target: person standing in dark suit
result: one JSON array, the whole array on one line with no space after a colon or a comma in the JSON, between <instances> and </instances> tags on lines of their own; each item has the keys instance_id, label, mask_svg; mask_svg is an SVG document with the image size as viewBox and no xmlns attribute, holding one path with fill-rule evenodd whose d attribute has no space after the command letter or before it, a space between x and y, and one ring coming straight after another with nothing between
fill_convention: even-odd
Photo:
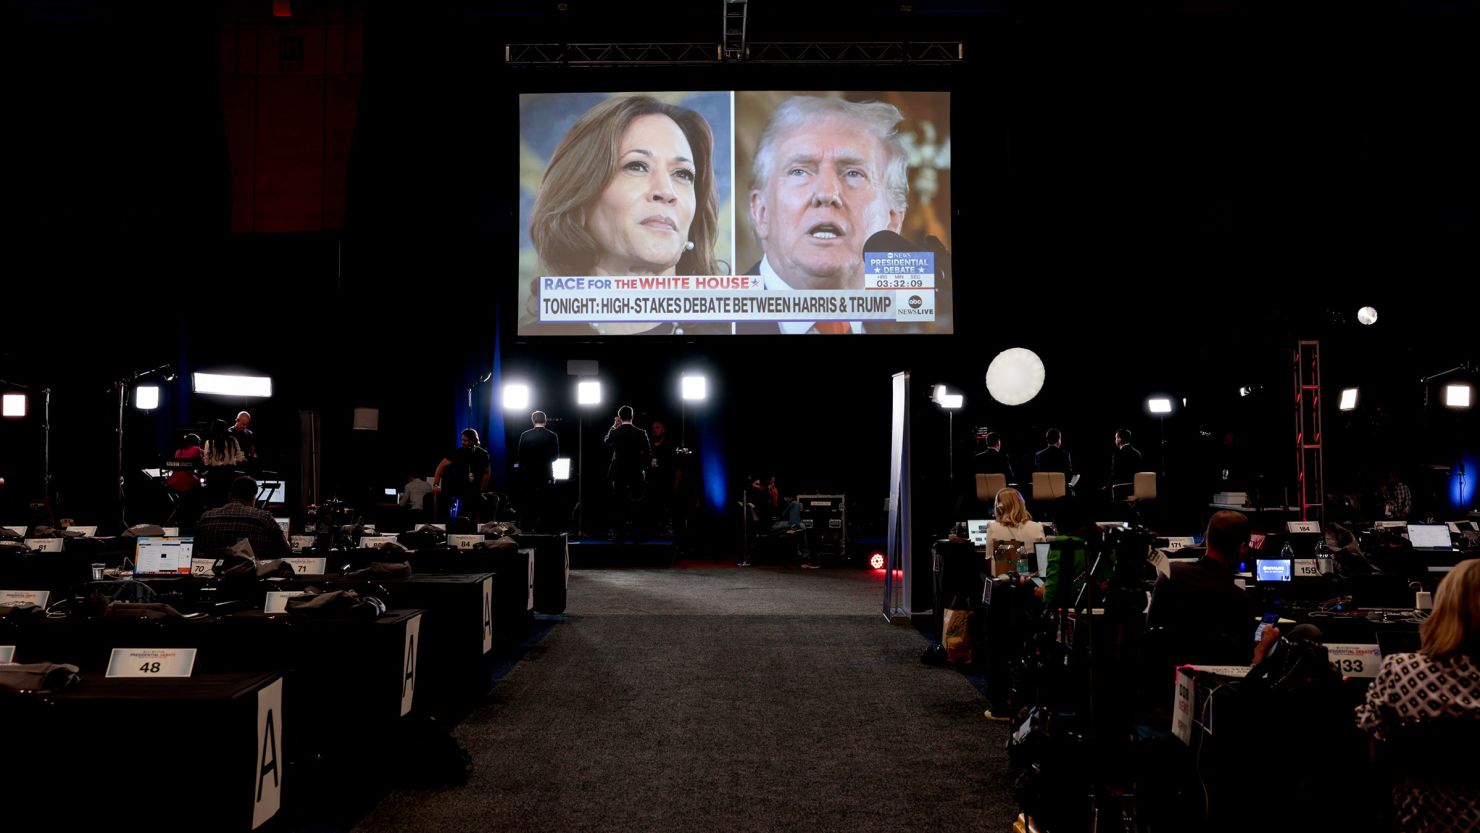
<instances>
[{"instance_id":1,"label":"person standing in dark suit","mask_svg":"<svg viewBox=\"0 0 1480 833\"><path fill-rule=\"evenodd\" d=\"M530 531L539 532L549 523L550 511L549 504L554 462L559 456L559 437L546 427L548 417L542 410L531 413L532 428L521 433L518 443L518 461L524 493L524 521Z\"/></svg>"},{"instance_id":2,"label":"person standing in dark suit","mask_svg":"<svg viewBox=\"0 0 1480 833\"><path fill-rule=\"evenodd\" d=\"M624 405L619 408L612 425L604 439L604 445L613 451L607 474L612 484L613 508L613 529L610 540L623 542L630 534L636 506L641 502L642 488L652 457L651 447L647 433L632 424L634 412L631 406Z\"/></svg>"},{"instance_id":3,"label":"person standing in dark suit","mask_svg":"<svg viewBox=\"0 0 1480 833\"><path fill-rule=\"evenodd\" d=\"M1042 472L1060 472L1064 474L1066 482L1072 477L1073 472L1071 455L1062 448L1062 434L1058 428L1049 428L1045 435L1046 446L1035 454L1035 471Z\"/></svg>"},{"instance_id":4,"label":"person standing in dark suit","mask_svg":"<svg viewBox=\"0 0 1480 833\"><path fill-rule=\"evenodd\" d=\"M974 474L1003 474L1009 484L1017 482L1009 460L1001 449L1001 437L999 432L992 431L985 435L985 449L976 455L973 468Z\"/></svg>"},{"instance_id":5,"label":"person standing in dark suit","mask_svg":"<svg viewBox=\"0 0 1480 833\"><path fill-rule=\"evenodd\" d=\"M1110 477L1106 487L1111 493L1112 497L1117 497L1115 486L1122 486L1127 495L1130 491L1128 484L1134 484L1134 475L1138 472L1144 470L1142 453L1132 445L1132 431L1123 428L1116 431L1114 440L1116 448L1112 458Z\"/></svg>"}]
</instances>

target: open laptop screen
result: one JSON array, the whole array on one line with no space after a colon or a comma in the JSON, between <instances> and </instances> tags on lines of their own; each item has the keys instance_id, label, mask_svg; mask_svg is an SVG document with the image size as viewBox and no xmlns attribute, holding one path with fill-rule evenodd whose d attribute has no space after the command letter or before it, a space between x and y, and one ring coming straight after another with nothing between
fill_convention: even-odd
<instances>
[{"instance_id":1,"label":"open laptop screen","mask_svg":"<svg viewBox=\"0 0 1480 833\"><path fill-rule=\"evenodd\" d=\"M191 559L193 548L193 539L188 537L142 537L137 539L134 563L135 563L135 575L189 574L191 569Z\"/></svg>"},{"instance_id":2,"label":"open laptop screen","mask_svg":"<svg viewBox=\"0 0 1480 833\"><path fill-rule=\"evenodd\" d=\"M1409 539L1414 549L1450 549L1452 545L1448 526L1443 524L1427 525L1409 523L1408 528Z\"/></svg>"},{"instance_id":3,"label":"open laptop screen","mask_svg":"<svg viewBox=\"0 0 1480 833\"><path fill-rule=\"evenodd\" d=\"M968 538L974 546L985 547L987 542L987 528L990 520L969 520L967 523Z\"/></svg>"}]
</instances>

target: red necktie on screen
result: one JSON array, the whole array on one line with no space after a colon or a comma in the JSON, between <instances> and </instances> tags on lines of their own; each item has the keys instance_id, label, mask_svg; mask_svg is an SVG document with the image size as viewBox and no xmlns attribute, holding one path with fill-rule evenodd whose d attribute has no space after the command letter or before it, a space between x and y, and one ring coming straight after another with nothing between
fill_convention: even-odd
<instances>
[{"instance_id":1,"label":"red necktie on screen","mask_svg":"<svg viewBox=\"0 0 1480 833\"><path fill-rule=\"evenodd\" d=\"M818 334L843 334L851 332L851 324L848 322L815 322L814 328Z\"/></svg>"}]
</instances>

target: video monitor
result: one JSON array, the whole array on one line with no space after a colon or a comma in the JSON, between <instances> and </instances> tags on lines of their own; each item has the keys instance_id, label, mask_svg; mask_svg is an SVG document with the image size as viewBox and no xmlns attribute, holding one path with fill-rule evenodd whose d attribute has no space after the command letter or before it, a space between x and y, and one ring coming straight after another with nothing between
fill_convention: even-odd
<instances>
[{"instance_id":1,"label":"video monitor","mask_svg":"<svg viewBox=\"0 0 1480 833\"><path fill-rule=\"evenodd\" d=\"M1288 559L1256 559L1255 580L1261 582L1290 582L1292 577L1292 561Z\"/></svg>"},{"instance_id":2,"label":"video monitor","mask_svg":"<svg viewBox=\"0 0 1480 833\"><path fill-rule=\"evenodd\" d=\"M949 334L954 330L951 285L952 214L950 93L942 92L856 91L659 91L608 93L555 92L519 96L520 171L517 309L519 336L736 335L920 333Z\"/></svg>"}]
</instances>

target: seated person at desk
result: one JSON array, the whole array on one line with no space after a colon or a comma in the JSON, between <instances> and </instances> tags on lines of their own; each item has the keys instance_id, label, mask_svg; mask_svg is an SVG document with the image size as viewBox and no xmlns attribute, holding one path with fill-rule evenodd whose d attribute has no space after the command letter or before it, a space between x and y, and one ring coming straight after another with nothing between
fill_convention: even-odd
<instances>
[{"instance_id":1,"label":"seated person at desk","mask_svg":"<svg viewBox=\"0 0 1480 833\"><path fill-rule=\"evenodd\" d=\"M1480 777L1475 776L1472 761L1466 764L1463 738L1473 738L1480 727L1480 599L1480 559L1461 562L1441 581L1435 594L1433 611L1420 627L1420 650L1416 653L1395 653L1383 657L1378 675L1368 689L1364 703L1356 709L1357 725L1378 740L1402 743L1405 733L1422 732L1425 740L1439 740L1439 746L1450 746L1447 762L1425 753L1432 749L1414 749L1395 762L1400 771L1392 789L1399 831L1455 831L1480 829Z\"/></svg>"},{"instance_id":2,"label":"seated person at desk","mask_svg":"<svg viewBox=\"0 0 1480 833\"><path fill-rule=\"evenodd\" d=\"M193 467L173 469L166 479L166 485L176 496L180 508L174 516L181 527L192 528L201 511L203 502L203 488L200 478ZM202 465L203 451L200 438L197 434L189 433L183 438L181 447L174 452L174 460L190 461L194 467Z\"/></svg>"},{"instance_id":3,"label":"seated person at desk","mask_svg":"<svg viewBox=\"0 0 1480 833\"><path fill-rule=\"evenodd\" d=\"M433 490L431 484L425 479L412 474L408 474L401 495L400 506L412 512L416 517L420 517L424 510L424 502L426 498Z\"/></svg>"},{"instance_id":4,"label":"seated person at desk","mask_svg":"<svg viewBox=\"0 0 1480 833\"><path fill-rule=\"evenodd\" d=\"M1044 525L1040 522L1033 521L1021 495L1016 489L1007 488L998 492L995 499L994 510L995 519L987 525L986 551L988 559L1016 563L1020 553L1026 553L1033 543L1046 540ZM1002 551L998 559L1000 544Z\"/></svg>"},{"instance_id":5,"label":"seated person at desk","mask_svg":"<svg viewBox=\"0 0 1480 833\"><path fill-rule=\"evenodd\" d=\"M1206 531L1206 554L1195 563L1173 563L1169 575L1160 576L1155 584L1146 620L1147 629L1161 628L1167 631L1168 648L1175 656L1169 658L1177 663L1248 665L1254 659L1256 646L1253 637L1256 627L1253 608L1244 590L1235 584L1235 572L1239 563L1248 555L1251 536L1249 521L1241 512L1225 510L1213 514Z\"/></svg>"},{"instance_id":6,"label":"seated person at desk","mask_svg":"<svg viewBox=\"0 0 1480 833\"><path fill-rule=\"evenodd\" d=\"M245 539L250 543L254 555L260 559L285 557L290 554L286 536L270 512L255 508L255 501L258 490L258 483L250 476L240 476L231 483L228 502L223 506L206 511L198 522L194 538L194 552L204 558L233 546L240 540Z\"/></svg>"}]
</instances>

